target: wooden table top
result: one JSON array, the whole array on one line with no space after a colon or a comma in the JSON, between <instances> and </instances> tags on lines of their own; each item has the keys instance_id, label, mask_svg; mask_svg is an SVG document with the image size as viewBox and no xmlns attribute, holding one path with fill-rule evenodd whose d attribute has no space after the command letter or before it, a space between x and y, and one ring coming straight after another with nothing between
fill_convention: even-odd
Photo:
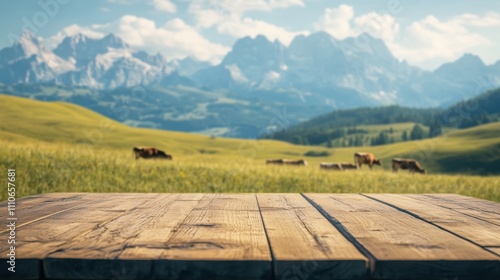
<instances>
[{"instance_id":1,"label":"wooden table top","mask_svg":"<svg viewBox=\"0 0 500 280\"><path fill-rule=\"evenodd\" d=\"M11 232L8 225L7 201L1 203L0 219L4 224L0 231L2 238L0 246L0 279L301 279L500 279L500 203L451 194L277 194L215 194L187 193L183 194L79 193L52 193L22 198L16 201L15 256L16 273L7 270L10 247L6 238Z\"/></svg>"}]
</instances>

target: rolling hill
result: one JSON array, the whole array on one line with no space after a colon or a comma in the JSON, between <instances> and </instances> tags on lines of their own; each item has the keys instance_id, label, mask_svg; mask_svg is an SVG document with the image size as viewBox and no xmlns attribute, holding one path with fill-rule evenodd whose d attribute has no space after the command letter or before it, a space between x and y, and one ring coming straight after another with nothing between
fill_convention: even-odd
<instances>
[{"instance_id":1,"label":"rolling hill","mask_svg":"<svg viewBox=\"0 0 500 280\"><path fill-rule=\"evenodd\" d=\"M90 147L102 149L130 149L134 146L152 146L161 147L175 154L201 154L205 153L231 155L244 154L249 147L258 146L254 149L267 149L266 154L278 156L281 152L293 151L299 155L309 150L318 150L322 148L306 147L301 147L277 141L258 141L224 138L217 138L204 135L132 127L119 123L85 108L73 104L62 102L46 102L4 95L0 95L0 116L3 121L0 125L0 138L24 142L29 141L42 141L56 143L80 144L84 147Z\"/></svg>"},{"instance_id":2,"label":"rolling hill","mask_svg":"<svg viewBox=\"0 0 500 280\"><path fill-rule=\"evenodd\" d=\"M330 111L331 107L318 102L314 105L308 106L304 105L299 93L285 92L275 95L271 95L266 92L259 92L248 94L240 92L203 90L195 87L179 85L160 85L147 87L125 88L110 90L100 90L88 88L56 85L31 85L27 84L7 85L0 84L0 92L11 95L45 101L61 101L75 104L82 106L119 122L136 127L161 129L235 138L256 138L263 132L273 129L280 129L313 117L318 114Z\"/></svg>"},{"instance_id":3,"label":"rolling hill","mask_svg":"<svg viewBox=\"0 0 500 280\"><path fill-rule=\"evenodd\" d=\"M500 120L500 87L485 92L474 97L457 103L446 109L425 109L396 106L374 107L367 107L334 111L311 119L265 136L263 138L281 140L297 144L324 145L329 141L333 147L354 146L370 146L370 140L379 137L382 132L386 133L388 139L386 143L402 141L402 132L406 131L408 136L414 124L418 124L422 126L425 138L429 137L432 130L433 136L440 135L436 131L447 132L457 129L468 128ZM345 143L360 137L355 145Z\"/></svg>"},{"instance_id":4,"label":"rolling hill","mask_svg":"<svg viewBox=\"0 0 500 280\"><path fill-rule=\"evenodd\" d=\"M352 162L352 155L362 148L348 148L331 149L323 147L303 146L272 140L247 140L211 137L202 135L130 127L111 120L87 109L72 104L61 102L44 102L4 95L0 95L0 117L3 121L0 125L0 139L4 141L30 144L45 142L50 142L56 145L75 145L82 149L92 149L96 151L113 150L118 151L125 157L132 157L130 149L134 146L155 146L173 154L175 159L180 161L204 158L213 158L219 161L228 159L252 161L256 164L264 164L264 159L273 157L296 158L304 158L304 154L311 151L318 153L327 152L328 156L306 158L315 168L320 161ZM454 131L437 138L415 141L404 142L388 145L363 148L374 153L383 160L385 169L390 169L390 159L397 157L411 157L417 159L432 173L500 174L500 133L500 123L496 122L467 129Z\"/></svg>"}]
</instances>

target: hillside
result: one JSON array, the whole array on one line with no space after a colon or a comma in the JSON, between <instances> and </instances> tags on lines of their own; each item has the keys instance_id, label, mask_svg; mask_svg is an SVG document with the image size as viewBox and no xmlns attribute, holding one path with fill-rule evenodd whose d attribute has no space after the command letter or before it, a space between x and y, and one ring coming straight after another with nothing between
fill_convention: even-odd
<instances>
[{"instance_id":1,"label":"hillside","mask_svg":"<svg viewBox=\"0 0 500 280\"><path fill-rule=\"evenodd\" d=\"M79 149L101 151L108 150L119 151L125 158L132 158L131 151L132 146L155 146L172 154L177 161L188 161L201 159L232 162L241 162L262 165L266 158L305 158L310 162L311 168L315 168L321 161L352 162L352 154L363 149L373 152L385 162L384 168L390 170L390 160L395 157L412 157L417 159L432 173L500 174L497 167L500 163L500 122L492 123L468 129L454 131L437 138L373 147L330 149L323 147L299 146L273 140L248 140L217 138L202 135L137 128L133 128L113 121L101 115L75 105L59 102L43 102L15 97L0 95L0 118L4 121L0 125L0 139L7 141L13 140L28 145L44 142L51 142L55 144L70 145L78 144ZM305 157L304 154L310 151L318 153L327 152L329 156L317 157Z\"/></svg>"},{"instance_id":2,"label":"hillside","mask_svg":"<svg viewBox=\"0 0 500 280\"><path fill-rule=\"evenodd\" d=\"M45 101L63 101L79 105L99 113L119 122L136 127L199 133L217 136L241 138L256 138L264 131L273 128L283 128L291 124L295 124L331 110L331 106L319 104L309 107L304 105L299 94L292 92L286 92L275 95L264 92L249 94L235 92L204 90L189 86L177 85L161 85L148 87L128 88L123 88L111 90L100 90L87 88L55 85L31 85L27 84L9 85L0 85L0 92L11 95Z\"/></svg>"},{"instance_id":3,"label":"hillside","mask_svg":"<svg viewBox=\"0 0 500 280\"><path fill-rule=\"evenodd\" d=\"M443 111L441 121L445 126L453 126L461 128L467 128L490 122L500 120L500 87L486 92L477 96L461 102L459 102Z\"/></svg>"},{"instance_id":4,"label":"hillside","mask_svg":"<svg viewBox=\"0 0 500 280\"><path fill-rule=\"evenodd\" d=\"M410 108L398 106L389 106L372 108L368 107L364 108L337 110L311 119L265 136L264 138L280 140L298 144L319 145L325 145L329 142L332 147L359 146L371 146L371 140L383 137L388 138L383 142L388 143L404 141L402 134L404 130L411 141L410 134L413 126L419 124L423 130L423 138L430 138L430 132L438 131L440 133L433 133L433 136L456 129L468 128L500 120L500 88L485 92L470 99L459 102L446 109L428 109Z\"/></svg>"},{"instance_id":5,"label":"hillside","mask_svg":"<svg viewBox=\"0 0 500 280\"><path fill-rule=\"evenodd\" d=\"M370 107L335 111L319 116L277 132L264 136L264 138L280 140L298 144L321 145L326 145L329 140L333 147L358 146L371 146L370 140L377 137L383 132L387 134L388 139L387 143L402 141L402 134L405 130L409 136L412 129L415 124L421 124L424 130L425 138L429 133L429 126L433 124L435 119L440 113L441 109L426 109L410 108L398 106L387 106L371 108Z\"/></svg>"},{"instance_id":6,"label":"hillside","mask_svg":"<svg viewBox=\"0 0 500 280\"><path fill-rule=\"evenodd\" d=\"M257 152L263 159L264 155L284 156L291 151L299 155L310 150L324 150L314 147L297 146L277 141L254 141L225 138L219 138L195 134L129 127L87 109L73 104L62 102L46 102L4 95L0 95L0 117L3 121L0 125L0 137L3 139L27 142L40 140L45 142L79 144L85 147L104 149L110 148L131 150L133 146L154 146L165 149L174 154L182 154L187 155L208 153L214 155L218 154L243 156Z\"/></svg>"}]
</instances>

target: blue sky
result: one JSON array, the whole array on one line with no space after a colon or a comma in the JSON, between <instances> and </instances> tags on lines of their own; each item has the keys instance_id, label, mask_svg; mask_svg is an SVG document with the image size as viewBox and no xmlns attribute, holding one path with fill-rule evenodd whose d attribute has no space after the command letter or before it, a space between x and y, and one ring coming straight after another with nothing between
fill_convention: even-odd
<instances>
[{"instance_id":1,"label":"blue sky","mask_svg":"<svg viewBox=\"0 0 500 280\"><path fill-rule=\"evenodd\" d=\"M469 1L459 1L443 0L438 2L419 0L326 1L320 0L110 0L42 0L34 1L2 1L3 14L0 18L0 48L11 45L14 37L22 32L23 28L31 29L49 48L55 46L64 36L82 33L98 39L108 33L114 33L120 36L133 48L146 50L153 53L160 52L172 59L188 56L217 63L229 50L231 46L238 38L262 34L271 40L277 39L286 45L298 34L308 34L321 30L327 31L338 39L355 36L365 31L383 40L397 58L427 69L434 69L442 63L455 60L467 52L479 55L485 63L491 64L500 59L500 34L495 30L500 30L500 1L483 0Z\"/></svg>"}]
</instances>

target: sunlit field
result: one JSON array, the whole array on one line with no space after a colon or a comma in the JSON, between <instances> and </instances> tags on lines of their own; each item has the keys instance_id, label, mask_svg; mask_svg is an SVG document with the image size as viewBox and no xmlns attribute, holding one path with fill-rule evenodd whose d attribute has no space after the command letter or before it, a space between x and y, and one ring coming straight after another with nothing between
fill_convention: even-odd
<instances>
[{"instance_id":1,"label":"sunlit field","mask_svg":"<svg viewBox=\"0 0 500 280\"><path fill-rule=\"evenodd\" d=\"M454 193L497 201L500 201L500 176L494 177L408 174L402 171L396 174L376 167L370 172L366 167L358 171L330 171L320 170L317 161L305 166L266 166L263 160L250 157L222 155L180 155L172 161L160 160L135 160L131 150L94 148L89 146L70 144L55 144L39 142L16 144L12 142L0 141L1 167L4 174L8 168L17 168L16 191L18 197L51 192L210 192L315 192L350 193ZM5 201L7 192L0 192L0 199Z\"/></svg>"},{"instance_id":2,"label":"sunlit field","mask_svg":"<svg viewBox=\"0 0 500 280\"><path fill-rule=\"evenodd\" d=\"M332 148L294 145L278 141L217 138L195 134L135 128L123 125L76 105L57 102L45 102L0 95L0 117L4 121L0 126L0 166L2 174L7 174L7 169L16 168L16 193L17 197L50 192L317 192L372 193L376 192L397 193L453 193L500 201L500 176L475 176L481 169L484 174L498 174L497 166L500 161L500 123L493 123L469 129L451 132L439 138L372 147ZM360 151L373 153L384 162L383 167L375 166L372 172L365 166L362 170L342 172L319 170L319 162L353 162L353 154ZM429 175L411 174L402 171L396 174L391 173L390 161L393 157L416 156L424 168L429 171ZM132 150L133 146L154 146L173 155L174 161L133 159ZM266 166L264 161L269 158L307 159L309 166ZM326 156L305 156L312 152L320 154L326 152ZM0 192L0 199L5 201L7 192ZM445 172L458 175L438 175Z\"/></svg>"}]
</instances>

